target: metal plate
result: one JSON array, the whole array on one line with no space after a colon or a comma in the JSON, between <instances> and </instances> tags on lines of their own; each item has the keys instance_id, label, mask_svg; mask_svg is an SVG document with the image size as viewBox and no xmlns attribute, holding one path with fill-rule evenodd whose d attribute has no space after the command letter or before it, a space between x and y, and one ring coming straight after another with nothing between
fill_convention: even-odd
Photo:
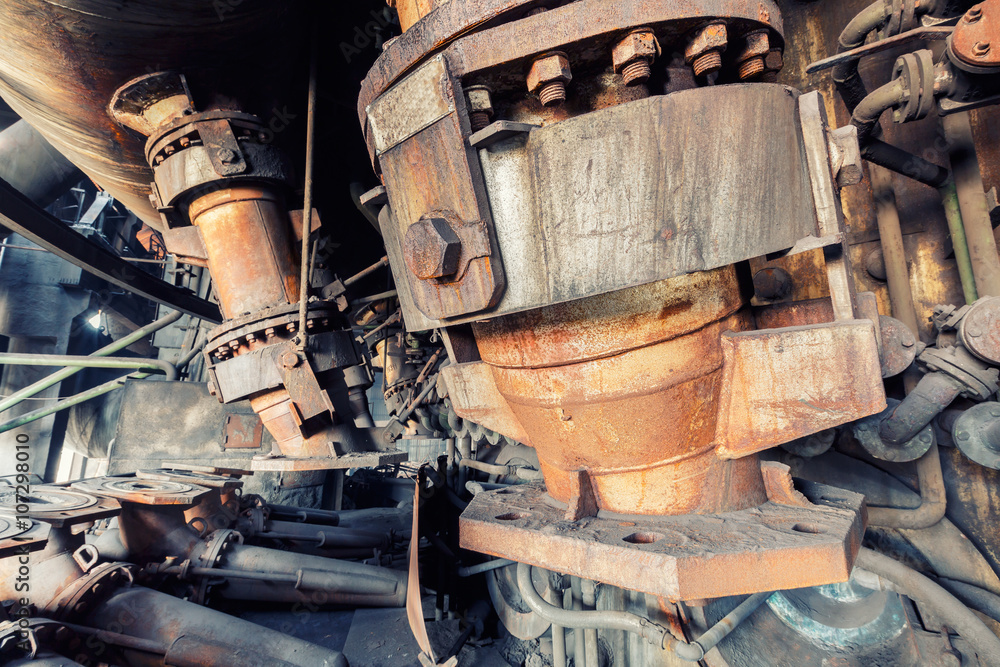
<instances>
[{"instance_id":1,"label":"metal plate","mask_svg":"<svg viewBox=\"0 0 1000 667\"><path fill-rule=\"evenodd\" d=\"M575 522L564 521L564 512L549 500L542 485L528 484L477 494L460 518L461 547L673 600L689 600L829 584L847 580L864 531L865 517L864 499L860 494L810 482L798 482L797 487L814 506L802 507L768 502L756 508L726 514L616 518L591 517Z\"/></svg>"},{"instance_id":2,"label":"metal plate","mask_svg":"<svg viewBox=\"0 0 1000 667\"><path fill-rule=\"evenodd\" d=\"M243 482L228 476L195 471L160 468L161 469L141 470L136 471L136 477L140 479L166 481L195 484L203 487L223 489L242 488Z\"/></svg>"},{"instance_id":3,"label":"metal plate","mask_svg":"<svg viewBox=\"0 0 1000 667\"><path fill-rule=\"evenodd\" d=\"M28 506L24 514L32 519L44 522L56 527L61 527L90 522L116 515L120 512L120 505L113 499L101 499L89 494L70 490L64 487L49 485L31 486L28 495L19 495L15 487L0 489L0 514L9 516L19 514L18 505Z\"/></svg>"},{"instance_id":4,"label":"metal plate","mask_svg":"<svg viewBox=\"0 0 1000 667\"><path fill-rule=\"evenodd\" d=\"M103 477L74 482L71 487L101 496L114 498L120 501L149 505L185 505L194 504L211 491L210 489L192 484L172 481L115 477Z\"/></svg>"},{"instance_id":5,"label":"metal plate","mask_svg":"<svg viewBox=\"0 0 1000 667\"><path fill-rule=\"evenodd\" d=\"M392 450L381 452L361 452L344 454L336 458L325 457L303 458L284 457L264 458L254 458L251 463L253 471L272 471L277 472L323 470L362 468L372 468L404 462L408 459L408 453L403 451Z\"/></svg>"},{"instance_id":6,"label":"metal plate","mask_svg":"<svg viewBox=\"0 0 1000 667\"><path fill-rule=\"evenodd\" d=\"M819 235L809 171L798 126L795 91L780 85L756 84L694 89L622 104L558 122L479 152L507 283L506 291L489 316L518 312L724 266L758 255L792 248L801 238ZM441 325L419 310L419 295L411 291L403 258L401 224L382 225L408 328L419 331ZM481 315L449 318L449 324L482 319ZM393 188L388 188L394 216L400 214ZM599 256L602 270L596 270L594 262Z\"/></svg>"},{"instance_id":7,"label":"metal plate","mask_svg":"<svg viewBox=\"0 0 1000 667\"><path fill-rule=\"evenodd\" d=\"M49 524L36 521L31 519L18 521L11 517L0 516L0 559L24 553L37 551L43 548L48 539L51 528Z\"/></svg>"}]
</instances>

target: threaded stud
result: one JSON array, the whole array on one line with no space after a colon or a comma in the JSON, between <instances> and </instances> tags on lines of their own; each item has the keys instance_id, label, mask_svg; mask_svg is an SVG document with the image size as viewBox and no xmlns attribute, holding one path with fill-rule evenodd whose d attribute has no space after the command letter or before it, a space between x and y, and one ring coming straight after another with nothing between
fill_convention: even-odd
<instances>
[{"instance_id":1,"label":"threaded stud","mask_svg":"<svg viewBox=\"0 0 1000 667\"><path fill-rule=\"evenodd\" d=\"M722 66L722 56L720 52L714 50L705 53L697 57L692 63L693 72L696 77L704 76L719 71Z\"/></svg>"},{"instance_id":2,"label":"threaded stud","mask_svg":"<svg viewBox=\"0 0 1000 667\"><path fill-rule=\"evenodd\" d=\"M488 112L484 111L477 111L470 113L470 123L472 131L476 132L485 128L490 124L490 116Z\"/></svg>"},{"instance_id":3,"label":"threaded stud","mask_svg":"<svg viewBox=\"0 0 1000 667\"><path fill-rule=\"evenodd\" d=\"M763 73L765 69L764 59L760 57L755 57L747 60L739 65L738 72L738 76L741 81L746 81Z\"/></svg>"},{"instance_id":4,"label":"threaded stud","mask_svg":"<svg viewBox=\"0 0 1000 667\"><path fill-rule=\"evenodd\" d=\"M561 81L553 81L544 85L539 92L539 97L544 107L552 106L560 104L565 101L567 97L565 83Z\"/></svg>"},{"instance_id":5,"label":"threaded stud","mask_svg":"<svg viewBox=\"0 0 1000 667\"><path fill-rule=\"evenodd\" d=\"M627 86L637 85L643 83L649 79L651 75L651 65L649 61L645 59L638 59L623 68L621 74L623 78L623 82Z\"/></svg>"}]
</instances>

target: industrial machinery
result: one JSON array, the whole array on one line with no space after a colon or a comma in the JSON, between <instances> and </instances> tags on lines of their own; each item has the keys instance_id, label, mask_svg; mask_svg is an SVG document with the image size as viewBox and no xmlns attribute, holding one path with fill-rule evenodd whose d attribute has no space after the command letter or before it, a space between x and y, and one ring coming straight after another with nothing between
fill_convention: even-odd
<instances>
[{"instance_id":1,"label":"industrial machinery","mask_svg":"<svg viewBox=\"0 0 1000 667\"><path fill-rule=\"evenodd\" d=\"M0 223L13 233L0 249L2 393L0 431L0 569L6 573L0 644L4 664L619 667L805 665L1000 665L1000 499L1000 253L1000 0L398 0L327 4L303 0L63 0L0 1L0 95L16 123L0 134Z\"/></svg>"}]
</instances>

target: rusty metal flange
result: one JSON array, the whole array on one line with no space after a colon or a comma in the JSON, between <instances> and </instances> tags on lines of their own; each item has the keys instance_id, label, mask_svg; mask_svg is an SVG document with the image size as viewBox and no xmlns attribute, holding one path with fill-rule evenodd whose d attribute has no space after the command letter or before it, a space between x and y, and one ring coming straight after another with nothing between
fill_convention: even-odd
<instances>
[{"instance_id":1,"label":"rusty metal flange","mask_svg":"<svg viewBox=\"0 0 1000 667\"><path fill-rule=\"evenodd\" d=\"M61 486L49 485L31 486L28 495L20 495L15 487L0 489L0 514L9 516L16 515L24 515L32 519L46 523L57 528L95 521L120 514L120 505L116 500L109 498L99 498L87 493L71 490Z\"/></svg>"},{"instance_id":2,"label":"rusty metal flange","mask_svg":"<svg viewBox=\"0 0 1000 667\"><path fill-rule=\"evenodd\" d=\"M805 498L798 505L770 501L756 508L722 514L631 517L588 517L575 522L565 521L564 512L552 503L541 484L525 484L477 494L460 517L461 547L673 600L703 599L835 583L847 580L865 528L866 514L863 495L817 483L797 481L796 485Z\"/></svg>"},{"instance_id":3,"label":"rusty metal flange","mask_svg":"<svg viewBox=\"0 0 1000 667\"><path fill-rule=\"evenodd\" d=\"M33 519L20 519L9 516L0 516L0 558L21 554L40 550L44 547L48 539L51 528L49 524L40 522Z\"/></svg>"},{"instance_id":4,"label":"rusty metal flange","mask_svg":"<svg viewBox=\"0 0 1000 667\"><path fill-rule=\"evenodd\" d=\"M192 484L173 481L116 477L102 477L73 482L72 487L98 496L114 498L120 501L146 505L194 505L206 495L210 493L211 489Z\"/></svg>"},{"instance_id":5,"label":"rusty metal flange","mask_svg":"<svg viewBox=\"0 0 1000 667\"><path fill-rule=\"evenodd\" d=\"M230 476L236 478L253 475L253 471L246 468L235 468L194 464L183 462L167 462L167 466L172 470L198 472L207 474L222 475Z\"/></svg>"},{"instance_id":6,"label":"rusty metal flange","mask_svg":"<svg viewBox=\"0 0 1000 667\"><path fill-rule=\"evenodd\" d=\"M976 72L995 71L1000 65L1000 3L995 0L987 0L972 7L958 23L950 40L950 53L954 55L958 65Z\"/></svg>"},{"instance_id":7,"label":"rusty metal flange","mask_svg":"<svg viewBox=\"0 0 1000 667\"><path fill-rule=\"evenodd\" d=\"M108 598L123 585L131 585L134 580L134 565L118 562L98 564L77 579L67 587L48 605L46 612L58 620L77 618Z\"/></svg>"},{"instance_id":8,"label":"rusty metal flange","mask_svg":"<svg viewBox=\"0 0 1000 667\"><path fill-rule=\"evenodd\" d=\"M136 470L136 477L140 479L166 481L195 484L203 487L224 490L242 488L244 482L229 476L202 472L198 471L180 470L167 468Z\"/></svg>"}]
</instances>

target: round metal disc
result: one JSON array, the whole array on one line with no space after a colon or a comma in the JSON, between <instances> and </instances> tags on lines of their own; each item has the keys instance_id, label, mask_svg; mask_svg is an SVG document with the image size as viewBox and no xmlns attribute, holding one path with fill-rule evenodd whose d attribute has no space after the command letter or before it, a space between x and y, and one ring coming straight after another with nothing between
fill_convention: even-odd
<instances>
[{"instance_id":1,"label":"round metal disc","mask_svg":"<svg viewBox=\"0 0 1000 667\"><path fill-rule=\"evenodd\" d=\"M242 482L231 477L195 471L177 470L166 468L142 470L136 471L136 477L143 480L155 480L197 484L204 487L224 489L242 487Z\"/></svg>"},{"instance_id":2,"label":"round metal disc","mask_svg":"<svg viewBox=\"0 0 1000 667\"><path fill-rule=\"evenodd\" d=\"M105 477L85 480L73 483L73 488L101 496L114 498L120 501L151 505L172 504L194 504L211 490L202 486L169 480L143 479L128 477Z\"/></svg>"},{"instance_id":3,"label":"round metal disc","mask_svg":"<svg viewBox=\"0 0 1000 667\"><path fill-rule=\"evenodd\" d=\"M514 636L523 640L535 639L545 633L551 624L533 612L522 599L516 580L516 564L487 572L487 583L493 605L505 627ZM546 571L532 567L532 580L539 594L545 597L548 590Z\"/></svg>"},{"instance_id":4,"label":"round metal disc","mask_svg":"<svg viewBox=\"0 0 1000 667\"><path fill-rule=\"evenodd\" d=\"M969 459L986 467L994 469L1000 469L1000 441L991 431L991 427L995 432L1000 421L1000 404L993 402L987 402L975 406L962 413L955 422L952 431L952 436L956 445Z\"/></svg>"},{"instance_id":5,"label":"round metal disc","mask_svg":"<svg viewBox=\"0 0 1000 667\"><path fill-rule=\"evenodd\" d=\"M97 499L90 495L60 487L42 486L32 487L28 496L19 496L14 487L0 489L0 512L14 513L18 505L25 505L29 508L26 513L30 516L42 516L50 514L74 512L94 506L98 503Z\"/></svg>"},{"instance_id":6,"label":"round metal disc","mask_svg":"<svg viewBox=\"0 0 1000 667\"><path fill-rule=\"evenodd\" d=\"M963 318L960 327L960 334L963 344L977 357L991 364L1000 364L1000 297L992 297L978 300Z\"/></svg>"}]
</instances>

